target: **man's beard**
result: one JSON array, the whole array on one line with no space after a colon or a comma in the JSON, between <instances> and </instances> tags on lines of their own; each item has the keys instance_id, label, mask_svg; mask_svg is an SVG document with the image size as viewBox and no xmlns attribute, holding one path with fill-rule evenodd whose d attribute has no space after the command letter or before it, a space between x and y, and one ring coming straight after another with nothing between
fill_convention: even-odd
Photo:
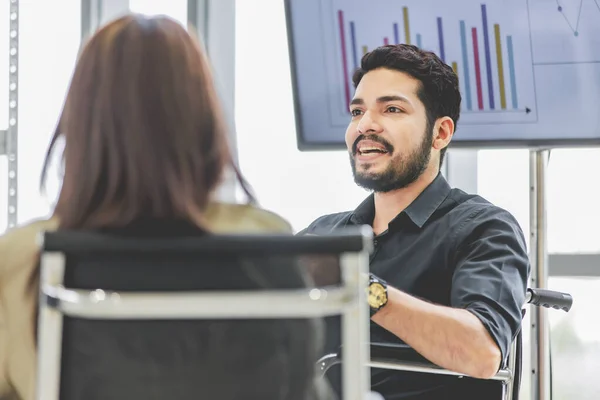
<instances>
[{"instance_id":1,"label":"man's beard","mask_svg":"<svg viewBox=\"0 0 600 400\"><path fill-rule=\"evenodd\" d=\"M355 183L365 189L380 193L384 193L404 188L416 181L423 173L426 169L430 160L430 153L433 140L431 129L427 127L424 137L419 147L413 152L405 156L401 154L393 155L393 146L379 136L375 135L366 136L364 135L359 136L355 142L350 153L350 161ZM392 154L391 159L387 168L381 172L373 173L366 171L357 172L355 158L357 143L364 139L368 139L385 145L388 150L388 154Z\"/></svg>"}]
</instances>

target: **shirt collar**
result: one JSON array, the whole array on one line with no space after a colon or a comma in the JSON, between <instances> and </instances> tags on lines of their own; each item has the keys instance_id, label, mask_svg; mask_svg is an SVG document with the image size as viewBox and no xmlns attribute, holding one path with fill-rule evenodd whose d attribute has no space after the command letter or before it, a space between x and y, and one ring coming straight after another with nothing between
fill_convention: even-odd
<instances>
[{"instance_id":1,"label":"shirt collar","mask_svg":"<svg viewBox=\"0 0 600 400\"><path fill-rule=\"evenodd\" d=\"M405 214L409 217L412 222L421 229L450 193L451 187L441 173L440 173L428 187L403 211L390 222L390 226L397 220L400 215ZM352 213L350 219L354 224L365 224L372 225L375 214L374 195L370 194Z\"/></svg>"},{"instance_id":2,"label":"shirt collar","mask_svg":"<svg viewBox=\"0 0 600 400\"><path fill-rule=\"evenodd\" d=\"M404 211L415 224L421 229L424 225L447 197L450 192L451 187L440 172L435 179Z\"/></svg>"}]
</instances>

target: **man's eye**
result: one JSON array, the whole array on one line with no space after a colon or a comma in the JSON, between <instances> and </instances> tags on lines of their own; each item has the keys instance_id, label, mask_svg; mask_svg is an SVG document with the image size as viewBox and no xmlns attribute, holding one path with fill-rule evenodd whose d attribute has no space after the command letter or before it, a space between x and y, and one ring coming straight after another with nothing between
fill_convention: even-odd
<instances>
[{"instance_id":1,"label":"man's eye","mask_svg":"<svg viewBox=\"0 0 600 400\"><path fill-rule=\"evenodd\" d=\"M396 113L400 113L403 111L399 108L394 106L391 106L387 108L388 113L389 112Z\"/></svg>"},{"instance_id":2,"label":"man's eye","mask_svg":"<svg viewBox=\"0 0 600 400\"><path fill-rule=\"evenodd\" d=\"M353 109L355 110L351 110L351 115L353 116L357 116L361 114L361 110L357 109Z\"/></svg>"}]
</instances>

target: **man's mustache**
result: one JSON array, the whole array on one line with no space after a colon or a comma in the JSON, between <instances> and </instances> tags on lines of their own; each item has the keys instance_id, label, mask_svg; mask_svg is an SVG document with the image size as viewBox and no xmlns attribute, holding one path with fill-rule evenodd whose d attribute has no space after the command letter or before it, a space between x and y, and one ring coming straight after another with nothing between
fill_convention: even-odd
<instances>
[{"instance_id":1,"label":"man's mustache","mask_svg":"<svg viewBox=\"0 0 600 400\"><path fill-rule=\"evenodd\" d=\"M384 146L385 150L389 153L391 153L394 151L394 147L391 144L381 137L377 135L359 135L355 141L352 147L352 154L356 154L357 152L357 147L359 142L363 140L369 140L380 144Z\"/></svg>"}]
</instances>

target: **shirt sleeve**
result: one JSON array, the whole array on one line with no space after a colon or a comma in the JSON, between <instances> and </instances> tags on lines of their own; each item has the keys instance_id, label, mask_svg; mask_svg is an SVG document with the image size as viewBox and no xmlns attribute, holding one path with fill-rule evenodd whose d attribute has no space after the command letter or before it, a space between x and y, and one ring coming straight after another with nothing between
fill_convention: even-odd
<instances>
[{"instance_id":1,"label":"shirt sleeve","mask_svg":"<svg viewBox=\"0 0 600 400\"><path fill-rule=\"evenodd\" d=\"M489 205L472 213L457 234L456 238L455 269L453 276L451 294L451 306L459 308L464 308L478 317L500 349L503 362L508 355L510 346L520 329L530 267L524 236L515 218L505 210Z\"/></svg>"}]
</instances>

